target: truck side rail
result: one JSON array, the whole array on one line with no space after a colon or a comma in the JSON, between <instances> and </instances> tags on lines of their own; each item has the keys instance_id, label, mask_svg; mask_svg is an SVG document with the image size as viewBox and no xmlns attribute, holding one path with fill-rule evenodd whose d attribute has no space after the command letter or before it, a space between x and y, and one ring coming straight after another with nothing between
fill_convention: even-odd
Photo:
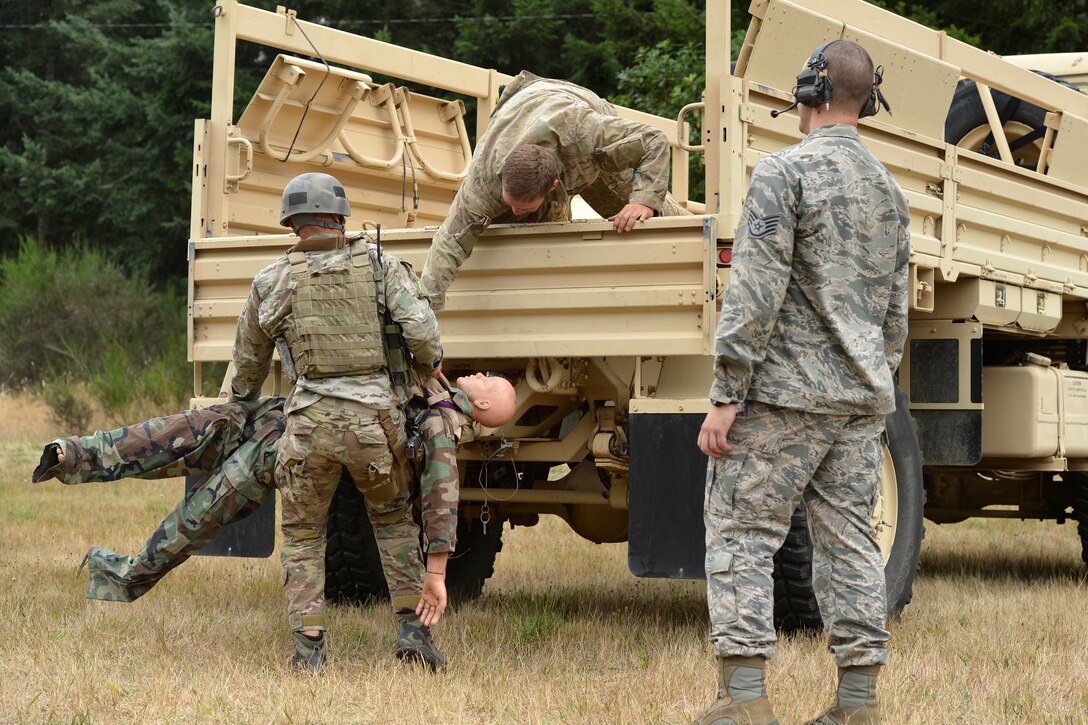
<instances>
[{"instance_id":1,"label":"truck side rail","mask_svg":"<svg viewBox=\"0 0 1088 725\"><path fill-rule=\"evenodd\" d=\"M1035 332L1056 328L1061 315L1062 297L1088 300L1088 166L1083 162L1088 140L1088 96L882 9L857 0L756 0L751 7L753 18L736 67L737 115L746 143L742 154L744 179L761 157L801 140L794 115L771 118L770 111L788 101L800 61L816 46L834 38L853 39L868 48L876 64L885 66L884 88L894 112L862 120L860 130L868 147L895 175L911 203L912 262L935 272L936 282L955 282L960 276L988 278L1035 290L1021 326ZM952 95L963 77L1050 110L1057 133L1045 174L947 144L943 135ZM917 312L932 311L916 304Z\"/></svg>"},{"instance_id":2,"label":"truck side rail","mask_svg":"<svg viewBox=\"0 0 1088 725\"><path fill-rule=\"evenodd\" d=\"M609 222L591 221L527 225L498 225L488 228L449 292L446 310L439 316L447 358L474 358L484 349L490 357L503 358L623 355L627 356L658 355L663 349L677 355L707 355L716 321L716 292L719 286L714 260L716 232L711 216L653 218L622 235L614 232ZM196 240L190 243L191 359L197 362L229 361L236 323L255 274L298 240L291 234ZM422 265L435 230L400 229L382 233L383 250L418 267Z\"/></svg>"}]
</instances>

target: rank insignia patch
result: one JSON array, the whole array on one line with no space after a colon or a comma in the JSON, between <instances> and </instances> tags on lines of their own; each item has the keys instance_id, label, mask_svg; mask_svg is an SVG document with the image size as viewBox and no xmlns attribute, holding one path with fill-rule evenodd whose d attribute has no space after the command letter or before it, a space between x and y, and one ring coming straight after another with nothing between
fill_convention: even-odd
<instances>
[{"instance_id":1,"label":"rank insignia patch","mask_svg":"<svg viewBox=\"0 0 1088 725\"><path fill-rule=\"evenodd\" d=\"M749 236L753 238L761 239L775 232L779 226L780 215L775 215L759 218L749 213L747 224Z\"/></svg>"}]
</instances>

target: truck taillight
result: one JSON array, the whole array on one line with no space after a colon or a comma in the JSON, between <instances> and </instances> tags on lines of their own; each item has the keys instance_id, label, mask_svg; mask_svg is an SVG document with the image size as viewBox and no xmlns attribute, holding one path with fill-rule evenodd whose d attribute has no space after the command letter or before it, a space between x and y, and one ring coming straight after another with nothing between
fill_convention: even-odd
<instances>
[{"instance_id":1,"label":"truck taillight","mask_svg":"<svg viewBox=\"0 0 1088 725\"><path fill-rule=\"evenodd\" d=\"M718 250L718 260L721 265L730 265L732 260L732 247L725 247Z\"/></svg>"}]
</instances>

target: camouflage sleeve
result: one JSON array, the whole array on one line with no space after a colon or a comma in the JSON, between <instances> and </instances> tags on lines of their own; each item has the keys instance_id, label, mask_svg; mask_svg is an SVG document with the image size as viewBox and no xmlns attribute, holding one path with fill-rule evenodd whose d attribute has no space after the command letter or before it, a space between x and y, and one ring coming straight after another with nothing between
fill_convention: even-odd
<instances>
[{"instance_id":1,"label":"camouflage sleeve","mask_svg":"<svg viewBox=\"0 0 1088 725\"><path fill-rule=\"evenodd\" d=\"M790 280L797 215L797 193L791 173L773 156L758 162L754 170L735 237L733 265L716 334L715 378L710 391L710 399L724 402L744 400L750 385L754 368L763 358Z\"/></svg>"},{"instance_id":2,"label":"camouflage sleeve","mask_svg":"<svg viewBox=\"0 0 1088 725\"><path fill-rule=\"evenodd\" d=\"M503 210L495 205L501 203L501 189L490 189L484 180L471 172L457 193L445 220L434 235L421 275L421 287L435 312L444 309L446 291L455 278L460 267L471 254L479 235L490 225L492 218Z\"/></svg>"},{"instance_id":3,"label":"camouflage sleeve","mask_svg":"<svg viewBox=\"0 0 1088 725\"><path fill-rule=\"evenodd\" d=\"M588 115L582 123L595 126L594 161L606 172L619 172L633 170L634 178L629 203L642 204L661 214L668 189L670 152L668 138L660 131L646 124L616 117L593 113Z\"/></svg>"},{"instance_id":4,"label":"camouflage sleeve","mask_svg":"<svg viewBox=\"0 0 1088 725\"><path fill-rule=\"evenodd\" d=\"M890 372L894 376L902 359L904 347L908 331L908 288L910 248L908 228L905 223L901 226L894 277L889 304L885 319L883 330L885 356Z\"/></svg>"},{"instance_id":5,"label":"camouflage sleeve","mask_svg":"<svg viewBox=\"0 0 1088 725\"><path fill-rule=\"evenodd\" d=\"M418 283L411 269L398 261L384 265L386 303L393 320L401 326L404 337L413 356L415 365L427 372L434 370L442 360L443 354L438 325L434 313L424 298L420 297Z\"/></svg>"},{"instance_id":6,"label":"camouflage sleeve","mask_svg":"<svg viewBox=\"0 0 1088 725\"><path fill-rule=\"evenodd\" d=\"M253 400L259 396L264 382L268 374L274 347L274 343L259 323L259 312L261 300L256 286L254 285L238 320L232 354L234 373L231 382L231 393L230 400Z\"/></svg>"},{"instance_id":7,"label":"camouflage sleeve","mask_svg":"<svg viewBox=\"0 0 1088 725\"><path fill-rule=\"evenodd\" d=\"M65 484L112 481L130 477L149 479L168 478L209 471L219 467L255 430L271 421L282 420L283 398L266 398L254 403L226 403L154 419L110 431L98 431L88 436L62 438L50 443L42 457L44 463L50 448L55 445L63 446L65 457L63 462L51 461L51 466L41 463L34 475L35 482L55 477Z\"/></svg>"},{"instance_id":8,"label":"camouflage sleeve","mask_svg":"<svg viewBox=\"0 0 1088 725\"><path fill-rule=\"evenodd\" d=\"M425 415L420 427L422 433L425 456L425 464L420 480L421 510L426 553L454 551L456 544L456 527L459 492L458 469L456 455L456 439L452 424L440 410L433 409Z\"/></svg>"}]
</instances>

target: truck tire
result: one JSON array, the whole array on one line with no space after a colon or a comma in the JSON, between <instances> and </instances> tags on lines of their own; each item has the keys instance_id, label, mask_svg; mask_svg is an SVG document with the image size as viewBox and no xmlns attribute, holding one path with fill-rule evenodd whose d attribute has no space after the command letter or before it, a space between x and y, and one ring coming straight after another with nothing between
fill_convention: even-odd
<instances>
[{"instance_id":1,"label":"truck tire","mask_svg":"<svg viewBox=\"0 0 1088 725\"><path fill-rule=\"evenodd\" d=\"M783 545L774 557L774 624L777 630L786 634L818 632L822 627L822 621L812 584L812 547L809 533L806 508L802 505L793 513L790 530Z\"/></svg>"},{"instance_id":2,"label":"truck tire","mask_svg":"<svg viewBox=\"0 0 1088 725\"><path fill-rule=\"evenodd\" d=\"M958 83L946 121L945 137L946 142L996 158L999 154L992 137L985 112L974 81L962 78ZM1009 141L1014 161L1019 166L1036 168L1045 127L1046 110L996 90L991 91L998 113L1004 120L1004 128ZM1076 86L1047 73L1036 71L1039 75L1079 91Z\"/></svg>"},{"instance_id":3,"label":"truck tire","mask_svg":"<svg viewBox=\"0 0 1088 725\"><path fill-rule=\"evenodd\" d=\"M372 527L365 506L365 500L345 471L331 503L327 528L325 596L330 603L365 604L377 601L388 601L389 595Z\"/></svg>"},{"instance_id":4,"label":"truck tire","mask_svg":"<svg viewBox=\"0 0 1088 725\"><path fill-rule=\"evenodd\" d=\"M911 599L913 582L917 572L924 530L923 525L924 492L921 455L913 419L910 415L905 396L896 390L896 412L887 416L886 431L885 471L882 481L881 502L878 506L878 541L884 558L889 617L900 615ZM812 589L812 548L804 506L794 513L786 542L775 557L775 624L784 632L819 629L822 625L815 596Z\"/></svg>"},{"instance_id":5,"label":"truck tire","mask_svg":"<svg viewBox=\"0 0 1088 725\"><path fill-rule=\"evenodd\" d=\"M1074 487L1073 516L1078 522L1078 532L1082 546L1082 560L1088 565L1088 475L1078 472L1072 479Z\"/></svg>"},{"instance_id":6,"label":"truck tire","mask_svg":"<svg viewBox=\"0 0 1088 725\"><path fill-rule=\"evenodd\" d=\"M476 599L481 595L486 580L492 576L496 557L502 546L502 534L504 523L502 519L493 518L485 528L478 519L468 520L460 511L458 515L457 545L456 550L450 557L447 564L446 577L447 590L451 603L455 605Z\"/></svg>"},{"instance_id":7,"label":"truck tire","mask_svg":"<svg viewBox=\"0 0 1088 725\"><path fill-rule=\"evenodd\" d=\"M341 480L331 505L327 530L325 595L331 603L363 604L389 600L389 593L371 523L367 514L363 497L346 474ZM479 521L468 521L459 513L457 551L449 558L446 581L448 594L452 604L470 601L480 596L485 582L493 573L495 559L502 546L502 519L492 519L485 533Z\"/></svg>"}]
</instances>

